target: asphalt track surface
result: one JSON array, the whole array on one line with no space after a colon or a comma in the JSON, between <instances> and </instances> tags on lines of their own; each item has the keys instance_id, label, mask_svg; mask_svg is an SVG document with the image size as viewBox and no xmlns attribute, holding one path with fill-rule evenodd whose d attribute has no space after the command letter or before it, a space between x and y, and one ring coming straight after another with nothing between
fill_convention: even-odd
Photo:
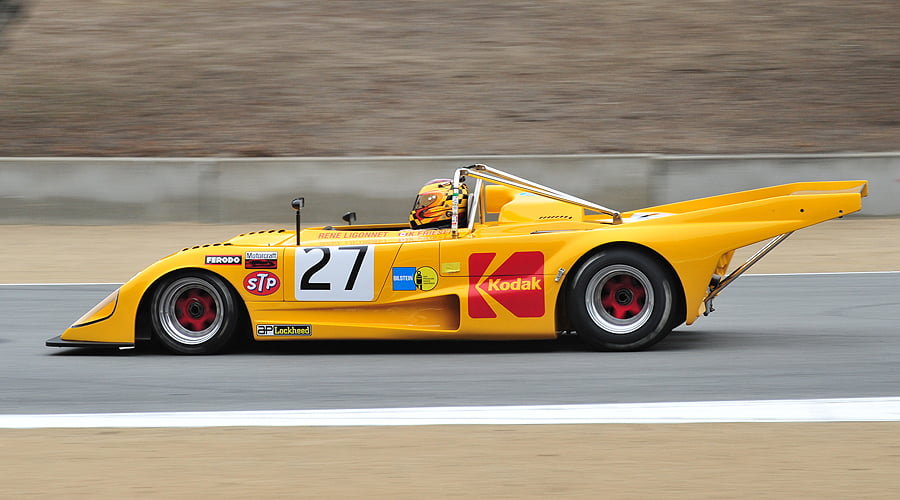
<instances>
[{"instance_id":1,"label":"asphalt track surface","mask_svg":"<svg viewBox=\"0 0 900 500\"><path fill-rule=\"evenodd\" d=\"M120 351L46 348L44 344L113 289L115 285L0 285L0 314L4 319L0 332L0 414L321 409L552 404L575 404L875 397L900 396L900 273L745 276L716 299L716 312L688 327L681 327L654 350L637 353L594 353L572 340L540 342L340 342L256 344L236 354L195 357L173 356L153 348Z\"/></svg>"}]
</instances>

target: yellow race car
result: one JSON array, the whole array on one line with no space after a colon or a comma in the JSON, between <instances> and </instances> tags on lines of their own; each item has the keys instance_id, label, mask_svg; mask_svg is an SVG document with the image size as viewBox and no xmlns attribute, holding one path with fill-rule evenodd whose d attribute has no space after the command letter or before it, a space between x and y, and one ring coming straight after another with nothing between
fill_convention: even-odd
<instances>
[{"instance_id":1,"label":"yellow race car","mask_svg":"<svg viewBox=\"0 0 900 500\"><path fill-rule=\"evenodd\" d=\"M649 348L676 327L712 311L712 298L795 230L858 211L867 192L867 181L804 182L734 193L621 213L481 164L458 169L451 178L429 182L418 195L407 224L352 225L317 227L299 230L303 198L294 199L298 229L249 232L223 242L186 248L147 267L79 319L60 336L47 341L47 346L129 346L153 338L177 354L208 354L222 351L238 339L306 341L320 339L552 339L563 333L574 333L597 350L630 351ZM771 239L757 254L728 273L734 249Z\"/></svg>"}]
</instances>

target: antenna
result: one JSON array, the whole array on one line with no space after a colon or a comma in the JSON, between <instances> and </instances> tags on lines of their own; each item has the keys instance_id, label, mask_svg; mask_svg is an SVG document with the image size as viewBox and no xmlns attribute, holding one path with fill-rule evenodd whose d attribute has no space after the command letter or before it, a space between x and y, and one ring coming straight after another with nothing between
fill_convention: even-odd
<instances>
[{"instance_id":1,"label":"antenna","mask_svg":"<svg viewBox=\"0 0 900 500\"><path fill-rule=\"evenodd\" d=\"M301 211L304 206L305 202L304 197L298 197L293 199L291 203L292 208L295 210L296 226L296 243L299 247L300 243L301 219Z\"/></svg>"}]
</instances>

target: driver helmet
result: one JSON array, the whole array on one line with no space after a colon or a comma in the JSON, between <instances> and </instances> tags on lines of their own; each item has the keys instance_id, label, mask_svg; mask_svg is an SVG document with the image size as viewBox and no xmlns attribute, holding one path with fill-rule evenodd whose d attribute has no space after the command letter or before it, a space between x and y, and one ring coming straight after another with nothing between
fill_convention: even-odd
<instances>
[{"instance_id":1,"label":"driver helmet","mask_svg":"<svg viewBox=\"0 0 900 500\"><path fill-rule=\"evenodd\" d=\"M419 191L409 217L410 225L413 229L444 227L449 227L451 223L452 207L452 181L448 179L433 179L424 185ZM467 202L468 192L466 184L460 183L460 197L458 205L460 225L465 225L467 218Z\"/></svg>"}]
</instances>

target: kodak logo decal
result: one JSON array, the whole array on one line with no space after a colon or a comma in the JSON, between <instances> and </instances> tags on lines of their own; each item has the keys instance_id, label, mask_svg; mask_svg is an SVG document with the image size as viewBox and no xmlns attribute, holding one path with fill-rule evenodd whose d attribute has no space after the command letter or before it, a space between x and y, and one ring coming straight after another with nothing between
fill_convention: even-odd
<instances>
[{"instance_id":1,"label":"kodak logo decal","mask_svg":"<svg viewBox=\"0 0 900 500\"><path fill-rule=\"evenodd\" d=\"M489 302L488 298L497 303L515 316L523 318L544 316L544 278L543 274L544 256L538 251L514 253L490 272L496 253L477 253L469 255L469 285L468 302L469 316L473 318L497 318L497 313Z\"/></svg>"},{"instance_id":2,"label":"kodak logo decal","mask_svg":"<svg viewBox=\"0 0 900 500\"><path fill-rule=\"evenodd\" d=\"M513 281L506 280L502 280L499 278L487 279L487 291L491 292L513 290L511 291L522 290L542 290L542 279L536 276L533 276L529 279L517 278Z\"/></svg>"}]
</instances>

